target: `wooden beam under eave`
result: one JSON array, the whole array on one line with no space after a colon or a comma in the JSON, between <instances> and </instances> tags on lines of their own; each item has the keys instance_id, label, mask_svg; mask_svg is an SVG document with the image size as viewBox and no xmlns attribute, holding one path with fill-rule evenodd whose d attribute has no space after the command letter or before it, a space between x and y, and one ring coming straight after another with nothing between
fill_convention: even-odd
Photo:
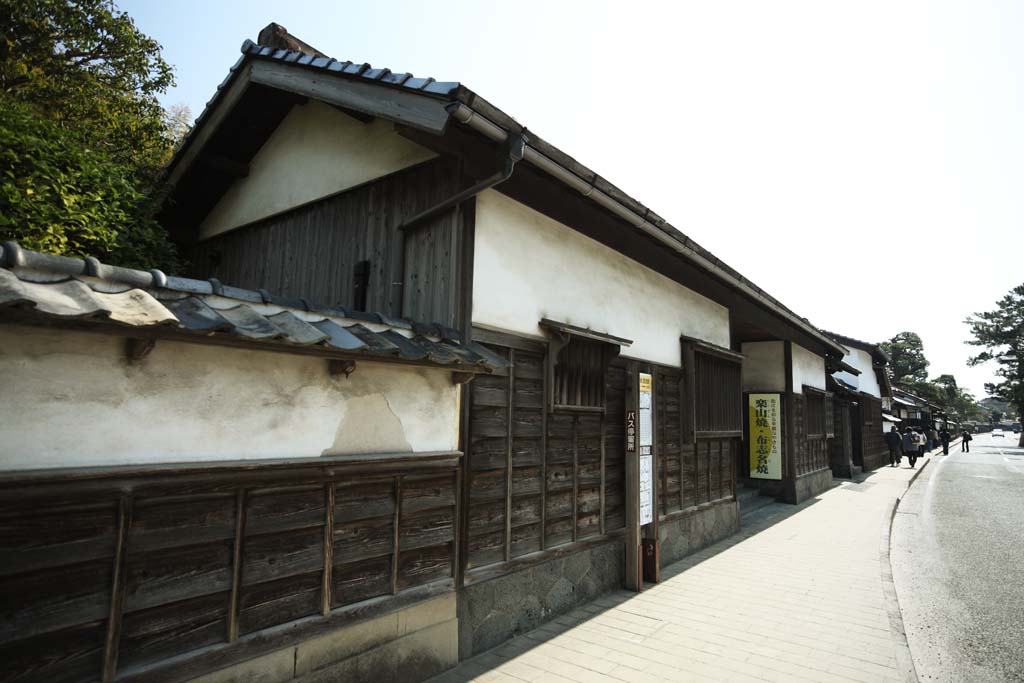
<instances>
[{"instance_id":1,"label":"wooden beam under eave","mask_svg":"<svg viewBox=\"0 0 1024 683\"><path fill-rule=\"evenodd\" d=\"M200 156L198 161L202 166L235 178L243 178L248 176L250 169L248 163L239 162L221 155L210 153L205 153Z\"/></svg>"},{"instance_id":2,"label":"wooden beam under eave","mask_svg":"<svg viewBox=\"0 0 1024 683\"><path fill-rule=\"evenodd\" d=\"M194 133L188 136L184 150L177 159L166 181L166 185L174 187L201 154L206 145L217 131L220 125L238 102L249 87L251 74L251 64L246 64L240 71L236 72L228 88L218 93L216 105L208 114Z\"/></svg>"},{"instance_id":3,"label":"wooden beam under eave","mask_svg":"<svg viewBox=\"0 0 1024 683\"><path fill-rule=\"evenodd\" d=\"M344 107L370 116L382 118L435 134L443 133L448 123L449 115L445 107L449 102L424 93L391 88L376 82L364 82L281 63L260 60L251 64L251 82L318 100L328 104Z\"/></svg>"}]
</instances>

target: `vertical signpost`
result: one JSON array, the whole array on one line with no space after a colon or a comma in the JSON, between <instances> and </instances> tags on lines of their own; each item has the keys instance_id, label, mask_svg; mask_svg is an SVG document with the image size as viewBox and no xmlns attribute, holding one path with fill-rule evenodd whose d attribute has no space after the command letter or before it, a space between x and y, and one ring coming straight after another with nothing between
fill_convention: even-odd
<instances>
[{"instance_id":1,"label":"vertical signpost","mask_svg":"<svg viewBox=\"0 0 1024 683\"><path fill-rule=\"evenodd\" d=\"M626 561L625 588L641 591L645 579L657 583L659 574L657 540L657 520L654 515L655 503L654 452L653 376L649 373L641 372L634 361L627 366L626 411L625 415L626 485Z\"/></svg>"},{"instance_id":2,"label":"vertical signpost","mask_svg":"<svg viewBox=\"0 0 1024 683\"><path fill-rule=\"evenodd\" d=\"M652 388L653 380L652 375L645 373L639 373L638 405L639 409L639 490L640 526L653 522L653 497L654 493L653 460L652 449L653 439Z\"/></svg>"},{"instance_id":3,"label":"vertical signpost","mask_svg":"<svg viewBox=\"0 0 1024 683\"><path fill-rule=\"evenodd\" d=\"M749 437L750 477L755 479L782 480L782 464L781 395L776 393L750 393L748 399L749 423Z\"/></svg>"}]
</instances>

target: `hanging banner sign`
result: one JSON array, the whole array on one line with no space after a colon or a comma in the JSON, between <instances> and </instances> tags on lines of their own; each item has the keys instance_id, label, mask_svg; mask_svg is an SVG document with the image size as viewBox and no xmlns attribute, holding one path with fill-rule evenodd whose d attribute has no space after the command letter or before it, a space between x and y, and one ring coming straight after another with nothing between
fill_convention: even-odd
<instances>
[{"instance_id":1,"label":"hanging banner sign","mask_svg":"<svg viewBox=\"0 0 1024 683\"><path fill-rule=\"evenodd\" d=\"M639 373L639 436L640 454L639 467L640 471L639 484L640 526L653 522L653 458L652 454L653 436L652 393L653 379L651 375L646 373Z\"/></svg>"},{"instance_id":2,"label":"hanging banner sign","mask_svg":"<svg viewBox=\"0 0 1024 683\"><path fill-rule=\"evenodd\" d=\"M756 479L782 480L781 394L762 394L749 394L748 400L749 422L749 437L750 477Z\"/></svg>"}]
</instances>

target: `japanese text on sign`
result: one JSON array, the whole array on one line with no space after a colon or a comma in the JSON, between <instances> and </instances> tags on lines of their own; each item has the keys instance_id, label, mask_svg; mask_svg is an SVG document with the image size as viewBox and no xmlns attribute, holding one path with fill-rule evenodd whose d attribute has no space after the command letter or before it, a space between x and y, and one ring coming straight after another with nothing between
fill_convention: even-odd
<instances>
[{"instance_id":1,"label":"japanese text on sign","mask_svg":"<svg viewBox=\"0 0 1024 683\"><path fill-rule=\"evenodd\" d=\"M640 526L653 522L653 458L651 449L653 441L652 391L653 379L651 375L646 373L639 373L639 425L640 464L639 490Z\"/></svg>"},{"instance_id":2,"label":"japanese text on sign","mask_svg":"<svg viewBox=\"0 0 1024 683\"><path fill-rule=\"evenodd\" d=\"M780 423L781 409L780 394L750 394L748 398L749 424L750 474L751 478L777 480L782 480L781 433Z\"/></svg>"},{"instance_id":3,"label":"japanese text on sign","mask_svg":"<svg viewBox=\"0 0 1024 683\"><path fill-rule=\"evenodd\" d=\"M650 455L641 455L639 460L640 470L639 484L640 516L640 525L642 526L653 522L653 457Z\"/></svg>"},{"instance_id":4,"label":"japanese text on sign","mask_svg":"<svg viewBox=\"0 0 1024 683\"><path fill-rule=\"evenodd\" d=\"M639 378L639 443L641 447L641 453L650 453L650 447L653 443L652 398L652 375L645 373L640 373ZM646 452L643 448L647 447Z\"/></svg>"},{"instance_id":5,"label":"japanese text on sign","mask_svg":"<svg viewBox=\"0 0 1024 683\"><path fill-rule=\"evenodd\" d=\"M636 452L636 412L631 410L626 412L626 452Z\"/></svg>"}]
</instances>

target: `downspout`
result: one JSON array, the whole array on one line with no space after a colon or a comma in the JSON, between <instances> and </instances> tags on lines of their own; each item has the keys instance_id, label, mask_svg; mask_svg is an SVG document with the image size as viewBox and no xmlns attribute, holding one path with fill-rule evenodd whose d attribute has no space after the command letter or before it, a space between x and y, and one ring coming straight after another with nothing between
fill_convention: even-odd
<instances>
[{"instance_id":1,"label":"downspout","mask_svg":"<svg viewBox=\"0 0 1024 683\"><path fill-rule=\"evenodd\" d=\"M730 273L715 262L703 256L690 246L690 239L684 235L677 239L655 224L596 187L592 181L587 181L536 149L526 144L523 154L525 160L578 191L615 215L662 243L670 247L692 262L713 274L726 283L785 319L841 356L841 348L794 314L785 310L750 283ZM454 103L448 107L448 111L455 120L475 130L491 140L503 142L510 137L511 133L462 103Z\"/></svg>"},{"instance_id":2,"label":"downspout","mask_svg":"<svg viewBox=\"0 0 1024 683\"><path fill-rule=\"evenodd\" d=\"M501 141L504 148L504 166L502 170L452 195L406 220L398 226L400 238L400 282L394 283L400 287L401 297L399 302L400 316L405 316L404 296L406 276L406 246L407 236L426 221L437 216L491 188L503 183L513 175L516 163L524 158L525 138L520 135L507 135Z\"/></svg>"}]
</instances>

